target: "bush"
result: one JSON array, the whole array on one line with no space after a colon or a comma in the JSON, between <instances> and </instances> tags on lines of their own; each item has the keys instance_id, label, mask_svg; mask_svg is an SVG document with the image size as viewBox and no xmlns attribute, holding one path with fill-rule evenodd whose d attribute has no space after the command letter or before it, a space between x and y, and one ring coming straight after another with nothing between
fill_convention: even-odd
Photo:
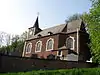
<instances>
[{"instance_id":1,"label":"bush","mask_svg":"<svg viewBox=\"0 0 100 75\"><path fill-rule=\"evenodd\" d=\"M23 72L13 73L4 73L0 74L1 75L100 75L100 68L85 68L87 69L83 68L85 69L70 69L64 70L66 69L62 70L47 70L41 71L43 70L37 71Z\"/></svg>"}]
</instances>

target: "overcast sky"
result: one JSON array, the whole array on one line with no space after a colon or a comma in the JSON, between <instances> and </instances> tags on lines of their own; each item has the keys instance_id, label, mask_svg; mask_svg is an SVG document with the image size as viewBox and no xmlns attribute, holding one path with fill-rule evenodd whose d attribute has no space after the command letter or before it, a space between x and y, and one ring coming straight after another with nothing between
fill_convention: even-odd
<instances>
[{"instance_id":1,"label":"overcast sky","mask_svg":"<svg viewBox=\"0 0 100 75\"><path fill-rule=\"evenodd\" d=\"M32 27L37 16L37 12L39 12L40 13L39 18L39 22L40 28L45 29L43 28L47 28L60 24L65 23L65 19L69 16L73 14L78 13L88 12L90 7L91 7L91 3L90 0L0 0L0 31L2 31L13 34L20 34L26 30L28 29L26 28Z\"/></svg>"}]
</instances>

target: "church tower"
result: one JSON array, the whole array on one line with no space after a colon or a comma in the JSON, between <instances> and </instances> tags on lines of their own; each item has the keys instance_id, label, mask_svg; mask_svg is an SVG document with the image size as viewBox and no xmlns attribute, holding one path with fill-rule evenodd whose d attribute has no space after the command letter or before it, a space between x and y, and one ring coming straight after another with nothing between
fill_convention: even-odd
<instances>
[{"instance_id":1,"label":"church tower","mask_svg":"<svg viewBox=\"0 0 100 75\"><path fill-rule=\"evenodd\" d=\"M30 38L35 35L41 31L42 31L39 27L38 19L38 15L36 19L36 20L33 26L33 27L28 28L28 38Z\"/></svg>"}]
</instances>

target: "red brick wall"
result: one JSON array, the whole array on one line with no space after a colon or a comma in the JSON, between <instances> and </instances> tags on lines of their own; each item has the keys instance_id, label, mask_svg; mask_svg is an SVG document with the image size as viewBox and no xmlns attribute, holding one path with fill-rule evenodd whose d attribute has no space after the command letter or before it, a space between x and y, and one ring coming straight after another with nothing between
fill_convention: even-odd
<instances>
[{"instance_id":1,"label":"red brick wall","mask_svg":"<svg viewBox=\"0 0 100 75\"><path fill-rule=\"evenodd\" d=\"M80 40L79 38L80 44L80 59L82 59L86 60L90 58L91 57L90 50L88 46L88 41L87 43L88 39L88 34L84 33L85 32L80 32Z\"/></svg>"},{"instance_id":2,"label":"red brick wall","mask_svg":"<svg viewBox=\"0 0 100 75\"><path fill-rule=\"evenodd\" d=\"M67 36L75 37L74 38L75 42L74 46L74 48L75 46L74 51L77 52L77 32L73 33L72 33Z\"/></svg>"},{"instance_id":3,"label":"red brick wall","mask_svg":"<svg viewBox=\"0 0 100 75\"><path fill-rule=\"evenodd\" d=\"M33 44L32 48L32 52L29 54L24 55L30 57L32 53L33 55L35 52L35 46L36 42L40 41L38 40L42 41L42 50L41 48L42 51L37 53L40 58L41 56L45 58L47 58L48 55L52 53L52 54L57 55L57 51L52 52L50 51L46 51L46 43L49 38L53 38L54 40L54 50L59 50L57 49L65 45L66 43L66 41L67 37L72 36L70 37L74 37L75 42L74 47L74 51L77 52L77 32L72 32L74 33L64 34L62 33L48 36L40 38L39 38L29 41L32 42L32 46ZM79 32L79 45L78 43L79 47L78 48L79 52L78 50L79 54L79 60L84 60L85 61L88 57L89 53L90 53L88 49L89 49L87 45L86 46L86 41L87 37L85 36L88 34L85 33ZM63 51L63 55L65 55L66 56L68 52L67 51Z\"/></svg>"},{"instance_id":4,"label":"red brick wall","mask_svg":"<svg viewBox=\"0 0 100 75\"><path fill-rule=\"evenodd\" d=\"M38 40L42 41L42 47L41 52L36 52L36 55L37 53L39 57L43 56L45 58L50 54L51 54L51 51L46 51L46 44L47 40L51 38L54 39L54 50L58 50L58 35L50 35L52 36L42 37L44 38L39 38L32 40L30 40L30 41L32 44L32 52L28 54L25 54L26 58L28 55L30 58L31 54L34 54L35 52L35 48L36 42L40 41ZM55 56L57 53L56 52L52 52ZM28 41L28 42L29 42L29 41Z\"/></svg>"},{"instance_id":5,"label":"red brick wall","mask_svg":"<svg viewBox=\"0 0 100 75\"><path fill-rule=\"evenodd\" d=\"M59 50L58 49L58 48L64 46L66 44L66 40L68 36L70 36L74 37L75 41L75 43L74 48L75 46L74 51L78 52L77 51L77 33L69 33L71 34L66 35L68 34L58 34L50 36L46 36L46 37L39 38L32 40L30 40L31 43L32 41L32 52L28 54L25 54L26 58L27 56L30 57L32 53L33 55L35 52L35 46L36 42L40 41L38 40L42 41L42 50L41 48L42 51L41 52L37 52L36 55L37 53L39 57L43 56L45 59L49 54L53 53L51 54L57 55L57 52L55 51L54 52L46 51L46 43L49 38L53 38L54 40L54 50ZM67 53L66 51L63 51L63 54L66 55ZM30 41L28 41L28 42L29 42ZM65 54L65 53L66 53L66 54Z\"/></svg>"},{"instance_id":6,"label":"red brick wall","mask_svg":"<svg viewBox=\"0 0 100 75\"><path fill-rule=\"evenodd\" d=\"M58 47L60 47L64 46L66 41L67 35L68 34L59 34L59 40L58 44L59 42Z\"/></svg>"},{"instance_id":7,"label":"red brick wall","mask_svg":"<svg viewBox=\"0 0 100 75\"><path fill-rule=\"evenodd\" d=\"M77 33L75 31L74 33L64 34L60 34L59 37L59 42L58 47L62 47L62 46L66 45L66 40L69 36L74 37L75 42L74 47L74 51L77 52ZM63 52L62 50L62 55L66 56L68 53L68 51L64 50Z\"/></svg>"}]
</instances>

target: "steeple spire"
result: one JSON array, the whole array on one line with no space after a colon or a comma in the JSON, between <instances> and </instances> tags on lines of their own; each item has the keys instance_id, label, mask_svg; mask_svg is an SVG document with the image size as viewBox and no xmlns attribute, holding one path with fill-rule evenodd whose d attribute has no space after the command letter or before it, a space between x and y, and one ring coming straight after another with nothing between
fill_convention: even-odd
<instances>
[{"instance_id":1,"label":"steeple spire","mask_svg":"<svg viewBox=\"0 0 100 75\"><path fill-rule=\"evenodd\" d=\"M33 27L38 28L39 28L38 17L37 15L37 17Z\"/></svg>"},{"instance_id":2,"label":"steeple spire","mask_svg":"<svg viewBox=\"0 0 100 75\"><path fill-rule=\"evenodd\" d=\"M31 26L29 29L28 37L33 37L31 36L35 35L41 31L42 31L39 27L38 19L39 13L38 14L36 20L32 28Z\"/></svg>"}]
</instances>

